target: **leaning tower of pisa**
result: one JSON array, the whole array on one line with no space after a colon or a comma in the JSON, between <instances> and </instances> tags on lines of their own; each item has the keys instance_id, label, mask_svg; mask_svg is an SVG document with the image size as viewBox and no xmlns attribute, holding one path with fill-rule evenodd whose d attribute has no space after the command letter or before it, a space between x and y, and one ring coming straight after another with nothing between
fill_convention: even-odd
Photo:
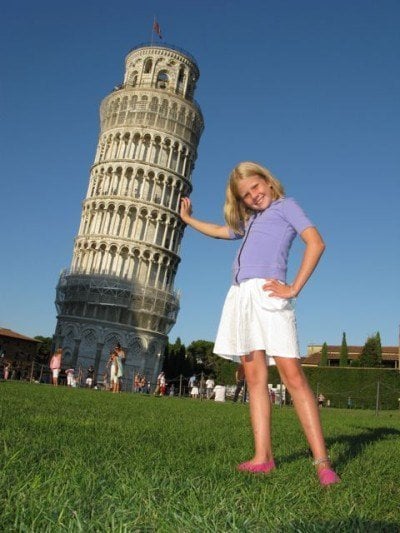
<instances>
[{"instance_id":1,"label":"leaning tower of pisa","mask_svg":"<svg viewBox=\"0 0 400 533\"><path fill-rule=\"evenodd\" d=\"M199 73L196 62L190 54L171 45L139 45L126 56L124 80L101 103L99 140L83 206L80 226L75 242L71 268L62 272L56 291L57 323L54 340L55 346L64 348L64 364L85 368L93 364L98 377L102 374L111 349L119 342L127 354L125 375L130 379L134 372L144 373L152 381L160 369L168 334L175 322L179 308L179 296L174 287L174 280L180 259L179 250L184 228L178 214L180 198L192 191L191 176L197 155L197 148L204 125L201 110L193 98Z\"/></svg>"}]
</instances>

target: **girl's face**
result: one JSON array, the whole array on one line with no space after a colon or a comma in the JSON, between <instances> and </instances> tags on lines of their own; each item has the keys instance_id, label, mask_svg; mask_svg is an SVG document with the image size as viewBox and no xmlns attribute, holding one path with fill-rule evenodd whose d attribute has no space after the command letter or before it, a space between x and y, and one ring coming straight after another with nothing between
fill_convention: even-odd
<instances>
[{"instance_id":1,"label":"girl's face","mask_svg":"<svg viewBox=\"0 0 400 533\"><path fill-rule=\"evenodd\" d=\"M264 179L257 175L256 175L239 180L237 184L237 191L242 202L250 209L254 211L263 211L269 207L273 200L273 192L268 182Z\"/></svg>"}]
</instances>

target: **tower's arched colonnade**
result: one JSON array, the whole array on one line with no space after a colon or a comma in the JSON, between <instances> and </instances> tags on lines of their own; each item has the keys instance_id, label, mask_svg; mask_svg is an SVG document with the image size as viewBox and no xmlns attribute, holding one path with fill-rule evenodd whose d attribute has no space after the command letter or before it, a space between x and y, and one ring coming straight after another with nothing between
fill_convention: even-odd
<instances>
[{"instance_id":1,"label":"tower's arched colonnade","mask_svg":"<svg viewBox=\"0 0 400 533\"><path fill-rule=\"evenodd\" d=\"M179 295L174 289L174 281L180 259L179 252L184 226L179 216L180 197L191 194L191 178L197 156L197 148L204 125L200 109L193 97L199 73L195 60L188 53L169 46L145 45L133 49L126 57L124 81L103 100L100 110L100 133L86 197L83 204L80 226L75 242L71 269L63 272L58 283L56 303L58 314L54 347L64 347L64 364L86 367L93 363L99 377L103 371L110 351L119 341L127 353L126 375L129 380L134 372L144 373L152 381L159 371L168 334L175 322L179 307Z\"/></svg>"}]
</instances>

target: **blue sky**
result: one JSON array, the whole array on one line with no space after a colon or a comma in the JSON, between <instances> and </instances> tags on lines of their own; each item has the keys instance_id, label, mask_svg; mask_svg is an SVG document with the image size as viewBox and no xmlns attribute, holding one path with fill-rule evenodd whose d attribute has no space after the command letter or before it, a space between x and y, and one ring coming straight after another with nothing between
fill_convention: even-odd
<instances>
[{"instance_id":1,"label":"blue sky","mask_svg":"<svg viewBox=\"0 0 400 533\"><path fill-rule=\"evenodd\" d=\"M397 345L399 323L399 200L400 196L399 99L400 3L396 0L353 0L175 1L63 2L38 0L11 2L2 7L0 22L1 57L0 106L1 209L0 282L0 325L30 335L52 335L55 327L55 288L61 268L69 267L98 136L100 101L123 79L125 55L136 45L150 40L153 17L156 13L166 42L184 48L197 58L201 74L196 95L206 123L192 180L195 216L221 223L226 179L232 167L241 160L257 160L269 168L284 184L287 194L297 199L323 235L328 247L317 271L296 302L302 353L309 343L339 344L344 330L349 344L363 344L368 336L380 330L383 345ZM174 287L182 291L180 313L169 340L179 337L187 344L196 339L213 340L230 278L230 270L237 243L214 241L187 229L181 246L181 263ZM303 248L297 241L292 253L288 279L294 276Z\"/></svg>"}]
</instances>

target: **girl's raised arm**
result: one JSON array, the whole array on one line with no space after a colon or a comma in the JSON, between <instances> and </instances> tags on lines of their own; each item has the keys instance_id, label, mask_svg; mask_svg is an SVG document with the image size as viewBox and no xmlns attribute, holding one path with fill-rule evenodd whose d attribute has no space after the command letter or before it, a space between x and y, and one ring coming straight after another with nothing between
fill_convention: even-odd
<instances>
[{"instance_id":1,"label":"girl's raised arm","mask_svg":"<svg viewBox=\"0 0 400 533\"><path fill-rule=\"evenodd\" d=\"M181 199L180 216L183 222L191 227L196 230L206 235L214 238L225 239L231 239L228 226L224 225L219 225L199 220L193 217L192 216L192 207L190 199L186 197Z\"/></svg>"}]
</instances>

